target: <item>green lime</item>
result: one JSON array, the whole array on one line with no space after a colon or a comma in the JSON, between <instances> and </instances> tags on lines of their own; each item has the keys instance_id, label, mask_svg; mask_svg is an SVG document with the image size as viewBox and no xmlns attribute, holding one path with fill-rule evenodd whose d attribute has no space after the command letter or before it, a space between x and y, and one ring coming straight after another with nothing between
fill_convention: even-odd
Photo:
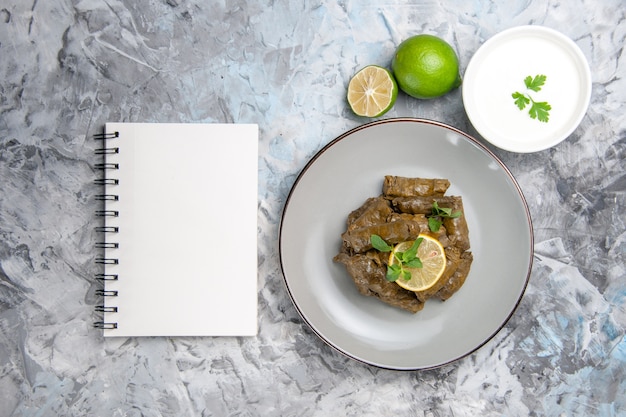
<instances>
[{"instance_id":1,"label":"green lime","mask_svg":"<svg viewBox=\"0 0 626 417\"><path fill-rule=\"evenodd\" d=\"M461 81L458 58L453 48L445 40L431 35L423 34L411 37L402 42L398 47L392 61L391 67L399 88L412 97L423 99L439 97L460 86Z\"/></svg>"},{"instance_id":2,"label":"green lime","mask_svg":"<svg viewBox=\"0 0 626 417\"><path fill-rule=\"evenodd\" d=\"M360 116L371 117L377 117L381 116L391 109L396 101L398 91L398 87L390 71L384 68L374 65L370 65L357 72L350 81L348 86L347 97L348 102L354 113Z\"/></svg>"}]
</instances>

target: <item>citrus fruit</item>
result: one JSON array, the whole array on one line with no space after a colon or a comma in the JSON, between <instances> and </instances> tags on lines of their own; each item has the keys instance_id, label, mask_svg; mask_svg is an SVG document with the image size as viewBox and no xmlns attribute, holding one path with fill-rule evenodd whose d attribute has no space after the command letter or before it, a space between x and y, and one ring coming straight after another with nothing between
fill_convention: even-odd
<instances>
[{"instance_id":1,"label":"citrus fruit","mask_svg":"<svg viewBox=\"0 0 626 417\"><path fill-rule=\"evenodd\" d=\"M461 84L461 80L457 55L451 46L442 39L431 35L423 34L408 38L399 45L392 60L391 68L399 88L410 96L421 99L427 99L442 96Z\"/></svg>"},{"instance_id":2,"label":"citrus fruit","mask_svg":"<svg viewBox=\"0 0 626 417\"><path fill-rule=\"evenodd\" d=\"M350 81L348 86L347 99L350 106L354 113L360 116L371 117L377 117L381 116L391 109L395 103L398 91L398 87L390 71L384 68L374 65L370 65L357 72Z\"/></svg>"},{"instance_id":3,"label":"citrus fruit","mask_svg":"<svg viewBox=\"0 0 626 417\"><path fill-rule=\"evenodd\" d=\"M438 240L430 236L420 234L418 238L423 238L417 250L417 257L421 260L422 268L416 268L404 267L405 270L411 272L411 278L407 280L400 276L395 282L403 288L414 292L426 290L434 285L442 275L446 266L446 259L444 249ZM403 252L409 249L412 245L414 241L407 241L396 245L391 253L388 261L390 265L400 262L396 257L396 252Z\"/></svg>"}]
</instances>

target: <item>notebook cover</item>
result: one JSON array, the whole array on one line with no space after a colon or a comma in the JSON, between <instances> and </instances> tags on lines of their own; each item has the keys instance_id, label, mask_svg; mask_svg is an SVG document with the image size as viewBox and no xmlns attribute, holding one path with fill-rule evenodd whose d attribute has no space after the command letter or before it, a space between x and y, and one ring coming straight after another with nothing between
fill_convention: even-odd
<instances>
[{"instance_id":1,"label":"notebook cover","mask_svg":"<svg viewBox=\"0 0 626 417\"><path fill-rule=\"evenodd\" d=\"M106 258L119 260L117 265L105 265L105 273L118 275L118 281L105 281L106 291L117 291L117 297L105 297L105 306L117 306L117 312L105 313L104 322L116 323L117 329L104 329L104 336L251 336L257 333L257 210L258 126L250 124L106 123L106 133L118 131L120 136L106 145L119 147L119 153L106 155L106 162L119 164L119 170L106 174L119 177L119 185L106 185L106 194L119 196L117 201L106 201L106 209L119 211L119 217L107 217L106 225L119 227L119 233L107 234L107 241L119 242L119 249L106 249Z\"/></svg>"}]
</instances>

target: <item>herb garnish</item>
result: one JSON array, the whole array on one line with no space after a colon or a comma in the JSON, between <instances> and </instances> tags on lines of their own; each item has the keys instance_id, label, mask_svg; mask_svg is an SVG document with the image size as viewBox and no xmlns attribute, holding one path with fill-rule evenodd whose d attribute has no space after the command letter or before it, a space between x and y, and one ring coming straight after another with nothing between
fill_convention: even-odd
<instances>
[{"instance_id":1,"label":"herb garnish","mask_svg":"<svg viewBox=\"0 0 626 417\"><path fill-rule=\"evenodd\" d=\"M525 94L518 92L514 92L512 95L515 105L522 111L528 104L532 103L529 111L529 115L532 119L536 119L542 122L549 122L549 112L551 109L551 105L546 102L536 102L529 94ZM546 81L546 75L536 75L535 77L527 76L524 80L526 88L535 92L539 92Z\"/></svg>"},{"instance_id":2,"label":"herb garnish","mask_svg":"<svg viewBox=\"0 0 626 417\"><path fill-rule=\"evenodd\" d=\"M437 201L433 201L433 205L431 214L427 215L428 219L428 223L429 229L433 232L438 232L443 222L442 219L445 218L457 218L462 215L461 211L452 212L452 209L450 208L439 207Z\"/></svg>"},{"instance_id":3,"label":"herb garnish","mask_svg":"<svg viewBox=\"0 0 626 417\"><path fill-rule=\"evenodd\" d=\"M411 279L411 272L404 268L422 268L422 262L417 255L417 251L419 246L423 240L423 238L417 238L409 249L403 252L397 251L393 254L398 263L389 264L387 268L386 279L391 282L395 282L400 277L407 281ZM389 245L378 235L372 234L370 240L374 248L381 252L389 252L393 251L394 247Z\"/></svg>"}]
</instances>

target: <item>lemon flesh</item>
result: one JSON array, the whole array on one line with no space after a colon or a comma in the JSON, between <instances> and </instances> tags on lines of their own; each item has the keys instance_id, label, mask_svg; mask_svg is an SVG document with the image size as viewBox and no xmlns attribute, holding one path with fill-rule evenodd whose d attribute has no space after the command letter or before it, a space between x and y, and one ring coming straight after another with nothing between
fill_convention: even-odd
<instances>
[{"instance_id":1,"label":"lemon flesh","mask_svg":"<svg viewBox=\"0 0 626 417\"><path fill-rule=\"evenodd\" d=\"M408 281L400 276L395 282L400 286L405 289L416 292L425 290L432 287L442 276L446 266L446 259L444 249L438 240L428 235L418 235L423 239L418 248L417 257L422 261L422 268L403 268L411 273L411 277ZM399 262L395 255L398 252L403 252L409 249L413 243L413 241L398 243L391 252L388 263L391 265Z\"/></svg>"},{"instance_id":2,"label":"lemon flesh","mask_svg":"<svg viewBox=\"0 0 626 417\"><path fill-rule=\"evenodd\" d=\"M355 114L366 117L377 117L381 116L391 109L395 103L398 92L398 86L390 71L381 67L372 65L364 68L357 72L349 82L347 96L348 103Z\"/></svg>"},{"instance_id":3,"label":"lemon flesh","mask_svg":"<svg viewBox=\"0 0 626 417\"><path fill-rule=\"evenodd\" d=\"M392 60L391 68L399 88L410 96L421 99L428 99L441 96L458 87L461 83L458 58L453 48L444 40L435 36L423 34L408 38L399 45Z\"/></svg>"}]
</instances>

